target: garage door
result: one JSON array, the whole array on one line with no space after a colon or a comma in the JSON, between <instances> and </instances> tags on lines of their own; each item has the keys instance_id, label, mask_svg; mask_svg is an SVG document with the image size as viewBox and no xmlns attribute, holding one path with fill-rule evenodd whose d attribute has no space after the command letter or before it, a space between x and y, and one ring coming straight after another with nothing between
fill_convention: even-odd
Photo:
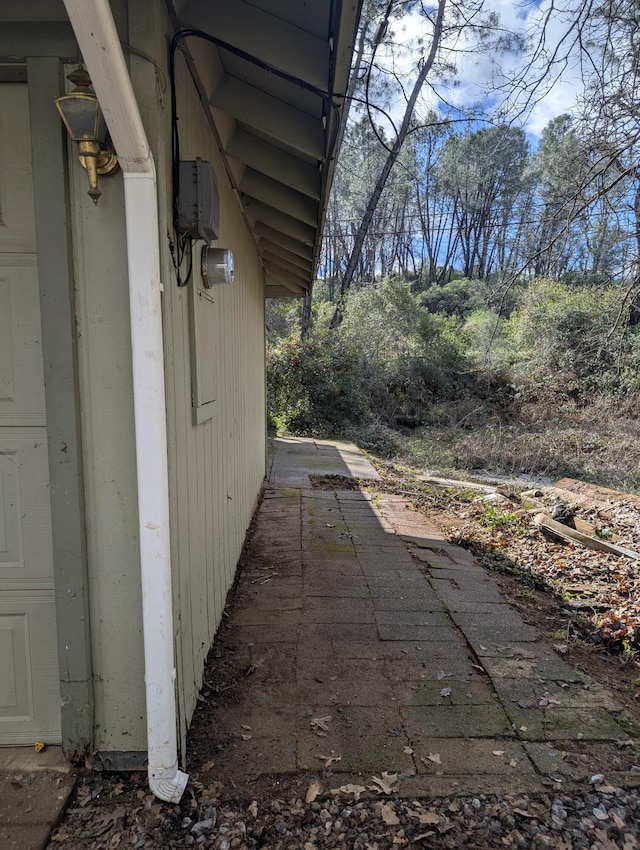
<instances>
[{"instance_id":1,"label":"garage door","mask_svg":"<svg viewBox=\"0 0 640 850\"><path fill-rule=\"evenodd\" d=\"M60 698L57 659L47 441L30 149L28 98L27 85L0 83L0 745L60 743Z\"/></svg>"}]
</instances>

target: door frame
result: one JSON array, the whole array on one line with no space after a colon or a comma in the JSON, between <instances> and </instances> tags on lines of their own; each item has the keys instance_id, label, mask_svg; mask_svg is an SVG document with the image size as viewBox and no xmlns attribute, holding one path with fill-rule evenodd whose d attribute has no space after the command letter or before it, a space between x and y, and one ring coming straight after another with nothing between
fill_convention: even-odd
<instances>
[{"instance_id":1,"label":"door frame","mask_svg":"<svg viewBox=\"0 0 640 850\"><path fill-rule=\"evenodd\" d=\"M34 201L41 315L53 547L55 598L60 679L62 745L66 757L74 762L83 762L93 751L94 713L82 456L79 410L78 367L76 348L73 270L71 260L71 231L69 209L66 136L54 105L54 99L64 92L63 65L57 57L35 57L25 59L29 101Z\"/></svg>"}]
</instances>

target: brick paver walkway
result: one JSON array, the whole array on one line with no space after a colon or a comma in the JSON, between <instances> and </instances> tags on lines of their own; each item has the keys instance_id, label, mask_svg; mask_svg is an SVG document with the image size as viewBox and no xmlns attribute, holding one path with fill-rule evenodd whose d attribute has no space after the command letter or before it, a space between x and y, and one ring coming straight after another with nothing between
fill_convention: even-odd
<instances>
[{"instance_id":1,"label":"brick paver walkway","mask_svg":"<svg viewBox=\"0 0 640 850\"><path fill-rule=\"evenodd\" d=\"M336 786L349 782L367 784L383 771L399 774L402 794L535 790L544 785L569 786L601 771L613 785L637 782L627 741L632 730L621 706L598 684L569 667L502 598L497 585L465 549L449 544L440 530L419 514L401 497L350 490L311 490L308 473L378 477L353 445L300 439L275 441L269 480L230 618L221 632L218 650L222 670L252 669L237 696L220 702L212 732L218 742L214 772L223 782L248 783L259 777L330 770Z\"/></svg>"}]
</instances>

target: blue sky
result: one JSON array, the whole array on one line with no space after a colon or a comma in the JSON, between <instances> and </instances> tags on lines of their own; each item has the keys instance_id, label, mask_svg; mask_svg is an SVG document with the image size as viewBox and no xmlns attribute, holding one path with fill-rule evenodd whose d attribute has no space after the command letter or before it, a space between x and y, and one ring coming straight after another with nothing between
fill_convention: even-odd
<instances>
[{"instance_id":1,"label":"blue sky","mask_svg":"<svg viewBox=\"0 0 640 850\"><path fill-rule=\"evenodd\" d=\"M497 82L506 82L510 75L516 74L530 61L526 53L516 52L499 56L486 54L474 49L463 38L451 46L451 57L455 56L459 71L454 85L438 87L449 103L461 108L476 103L489 104L488 93ZM410 89L420 51L416 46L422 38L428 47L430 40L429 24L419 13L415 12L392 24L394 48L379 47L376 62L395 72L402 81L405 89ZM570 54L567 67L553 85L547 85L544 95L540 97L523 119L525 128L534 143L548 122L556 116L572 109L581 88L578 57ZM547 17L552 1L512 3L507 0L485 0L484 10L496 12L503 27L537 39L542 31L542 23ZM547 43L551 50L565 32L574 6L581 0L557 0L547 23ZM390 107L391 116L397 121L402 117L405 103L400 90L397 86ZM433 94L426 86L416 111L417 116L423 115L436 104ZM496 104L498 97L494 96L491 102Z\"/></svg>"}]
</instances>

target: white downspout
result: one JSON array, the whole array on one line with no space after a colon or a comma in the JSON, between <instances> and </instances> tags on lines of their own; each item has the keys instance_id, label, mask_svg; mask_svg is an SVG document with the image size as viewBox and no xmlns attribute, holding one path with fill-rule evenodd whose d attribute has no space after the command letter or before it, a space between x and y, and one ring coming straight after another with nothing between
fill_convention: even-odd
<instances>
[{"instance_id":1,"label":"white downspout","mask_svg":"<svg viewBox=\"0 0 640 850\"><path fill-rule=\"evenodd\" d=\"M133 366L135 431L136 445L146 698L149 784L154 795L167 802L179 803L189 776L178 769L173 635L165 392L158 233L157 193L155 167L140 115L108 0L64 0L81 52L103 112L124 176L125 204Z\"/></svg>"}]
</instances>

